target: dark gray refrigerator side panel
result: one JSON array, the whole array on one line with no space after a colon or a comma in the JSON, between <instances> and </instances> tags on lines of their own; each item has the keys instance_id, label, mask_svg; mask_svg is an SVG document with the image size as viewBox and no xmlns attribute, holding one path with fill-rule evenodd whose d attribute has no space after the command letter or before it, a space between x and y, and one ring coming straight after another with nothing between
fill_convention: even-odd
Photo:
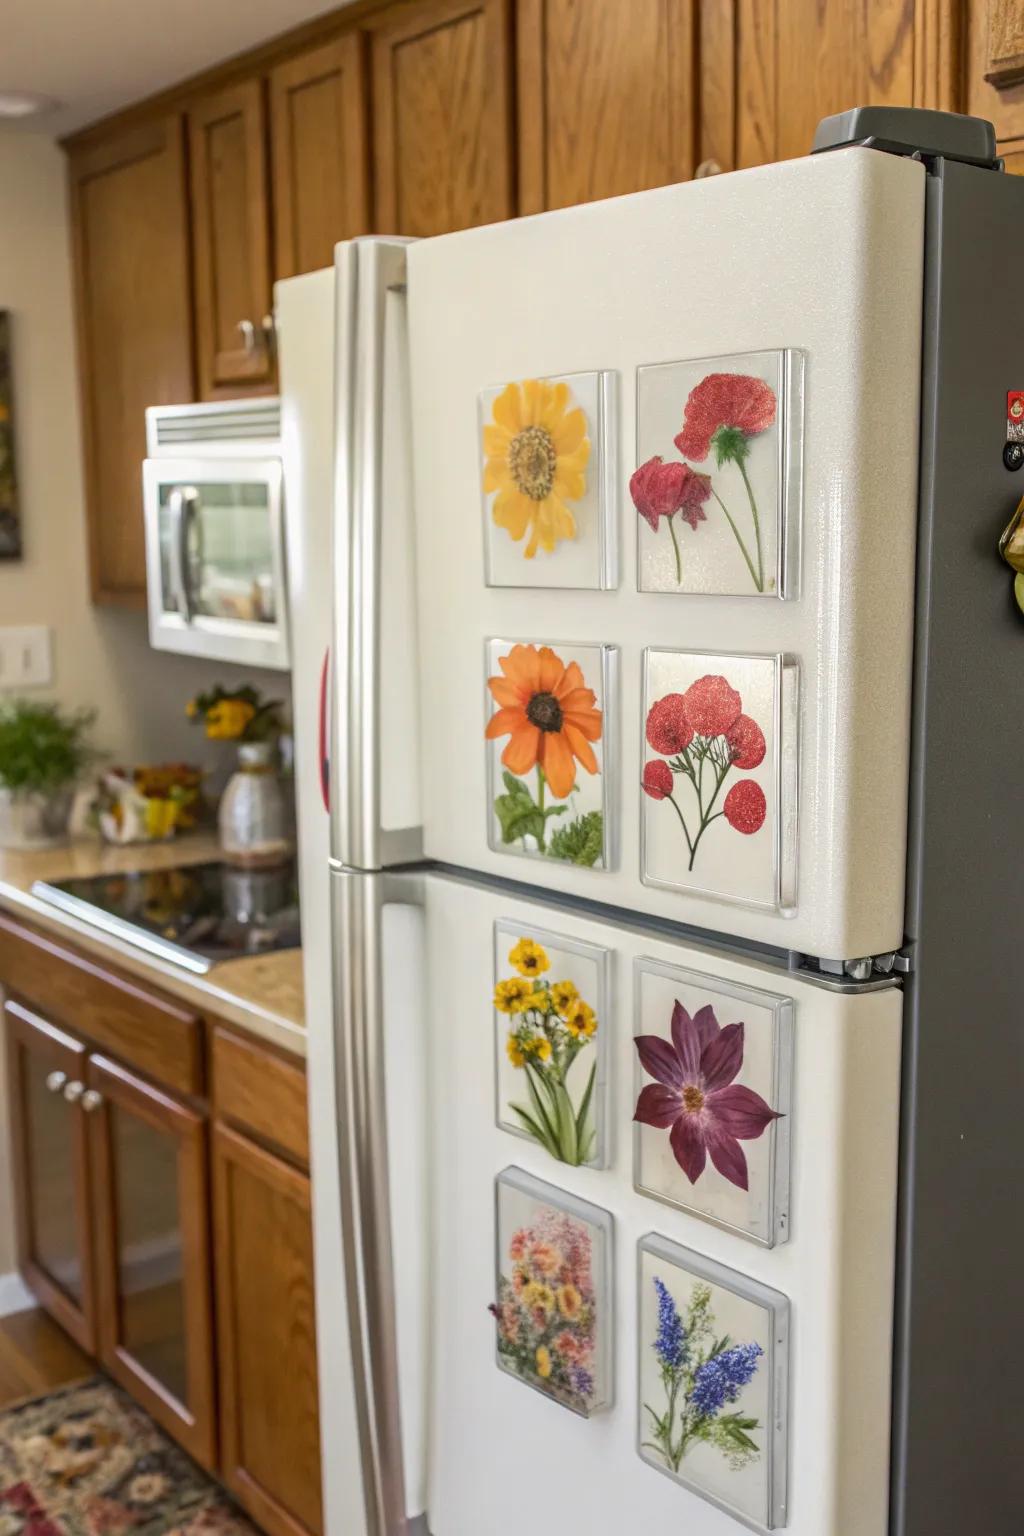
<instances>
[{"instance_id":1,"label":"dark gray refrigerator side panel","mask_svg":"<svg viewBox=\"0 0 1024 1536\"><path fill-rule=\"evenodd\" d=\"M894 1409L892 1536L1020 1536L1024 1519L1024 1326L1024 999L1022 915L1024 904L1024 838L1020 810L1024 785L1024 618L1013 604L1011 571L997 556L997 541L1024 491L1024 475L1003 467L1007 390L1024 388L1024 180L960 164L940 162L929 182L920 532L907 934L916 944L916 969L907 986Z\"/></svg>"}]
</instances>

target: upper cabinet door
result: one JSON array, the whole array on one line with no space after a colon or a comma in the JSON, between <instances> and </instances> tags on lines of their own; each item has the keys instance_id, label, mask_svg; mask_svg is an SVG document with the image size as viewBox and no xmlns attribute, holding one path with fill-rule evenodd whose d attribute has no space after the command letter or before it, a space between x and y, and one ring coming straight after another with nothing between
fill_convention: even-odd
<instances>
[{"instance_id":1,"label":"upper cabinet door","mask_svg":"<svg viewBox=\"0 0 1024 1536\"><path fill-rule=\"evenodd\" d=\"M71 151L69 167L75 274L75 299L82 408L91 587L94 601L142 607L145 599L145 561L141 471L145 450L145 407L193 399L193 367L188 244L188 212L182 118L172 115Z\"/></svg>"},{"instance_id":2,"label":"upper cabinet door","mask_svg":"<svg viewBox=\"0 0 1024 1536\"><path fill-rule=\"evenodd\" d=\"M386 234L422 237L501 220L513 214L509 20L509 0L424 0L423 4L386 10L371 27L374 110L375 229Z\"/></svg>"},{"instance_id":3,"label":"upper cabinet door","mask_svg":"<svg viewBox=\"0 0 1024 1536\"><path fill-rule=\"evenodd\" d=\"M362 37L356 31L288 60L270 73L271 132L274 216L274 276L284 278L332 265L334 243L366 232L369 227L367 100Z\"/></svg>"},{"instance_id":4,"label":"upper cabinet door","mask_svg":"<svg viewBox=\"0 0 1024 1536\"><path fill-rule=\"evenodd\" d=\"M580 0L519 0L517 19L520 189L519 212L531 213L645 189L688 178L694 171L696 104L694 69L694 8L692 0L606 0L597 7Z\"/></svg>"},{"instance_id":5,"label":"upper cabinet door","mask_svg":"<svg viewBox=\"0 0 1024 1536\"><path fill-rule=\"evenodd\" d=\"M203 100L189 112L192 184L194 269L200 395L205 399L238 393L250 387L272 387L274 370L270 339L263 321L269 316L271 302L267 146L262 81L251 79Z\"/></svg>"}]
</instances>

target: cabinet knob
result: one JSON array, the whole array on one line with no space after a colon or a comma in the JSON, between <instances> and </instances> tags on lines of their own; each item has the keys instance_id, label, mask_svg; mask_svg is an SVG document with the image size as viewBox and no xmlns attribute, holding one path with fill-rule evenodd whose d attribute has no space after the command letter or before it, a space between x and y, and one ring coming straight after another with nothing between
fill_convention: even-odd
<instances>
[{"instance_id":1,"label":"cabinet knob","mask_svg":"<svg viewBox=\"0 0 1024 1536\"><path fill-rule=\"evenodd\" d=\"M81 1101L81 1108L87 1113L92 1113L101 1107L104 1101L102 1095L98 1090L92 1089L88 1089L82 1094Z\"/></svg>"},{"instance_id":2,"label":"cabinet knob","mask_svg":"<svg viewBox=\"0 0 1024 1536\"><path fill-rule=\"evenodd\" d=\"M82 1097L85 1091L85 1086L81 1081L73 1080L66 1083L63 1089L63 1095L66 1101L73 1104L79 1101Z\"/></svg>"},{"instance_id":3,"label":"cabinet knob","mask_svg":"<svg viewBox=\"0 0 1024 1536\"><path fill-rule=\"evenodd\" d=\"M268 313L263 316L261 327L263 344L269 356L273 357L276 351L277 341L277 328L274 313Z\"/></svg>"},{"instance_id":4,"label":"cabinet knob","mask_svg":"<svg viewBox=\"0 0 1024 1536\"><path fill-rule=\"evenodd\" d=\"M713 159L706 159L699 164L694 173L695 179L701 179L715 175L721 174L723 169L719 162Z\"/></svg>"},{"instance_id":5,"label":"cabinet knob","mask_svg":"<svg viewBox=\"0 0 1024 1536\"><path fill-rule=\"evenodd\" d=\"M60 1070L54 1070L49 1073L45 1080L45 1085L48 1091L54 1094L61 1092L67 1082L67 1074Z\"/></svg>"},{"instance_id":6,"label":"cabinet knob","mask_svg":"<svg viewBox=\"0 0 1024 1536\"><path fill-rule=\"evenodd\" d=\"M237 328L242 335L244 348L246 356L251 356L257 349L256 328L250 319L242 319L237 324Z\"/></svg>"}]
</instances>

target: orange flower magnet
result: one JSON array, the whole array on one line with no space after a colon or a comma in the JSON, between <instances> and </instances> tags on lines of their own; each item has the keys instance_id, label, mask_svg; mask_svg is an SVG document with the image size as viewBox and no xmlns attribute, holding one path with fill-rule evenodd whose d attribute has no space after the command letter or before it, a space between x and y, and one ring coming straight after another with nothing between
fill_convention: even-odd
<instances>
[{"instance_id":1,"label":"orange flower magnet","mask_svg":"<svg viewBox=\"0 0 1024 1536\"><path fill-rule=\"evenodd\" d=\"M500 760L511 773L522 777L538 765L553 795L563 800L575 786L577 760L591 775L600 771L590 743L602 738L602 711L596 708L596 694L586 686L578 663L565 664L550 647L519 644L498 662L504 676L488 678L488 687L498 707L486 728L486 739L510 736Z\"/></svg>"}]
</instances>

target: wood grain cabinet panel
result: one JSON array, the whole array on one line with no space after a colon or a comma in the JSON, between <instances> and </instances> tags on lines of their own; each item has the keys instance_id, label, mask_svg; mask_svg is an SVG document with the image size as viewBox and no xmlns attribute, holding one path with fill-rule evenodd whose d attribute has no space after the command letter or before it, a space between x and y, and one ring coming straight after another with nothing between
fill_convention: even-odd
<instances>
[{"instance_id":1,"label":"wood grain cabinet panel","mask_svg":"<svg viewBox=\"0 0 1024 1536\"><path fill-rule=\"evenodd\" d=\"M597 6L586 0L519 0L517 15L517 81L519 112L520 213L530 213L645 189L690 177L694 170L696 103L693 0L604 0Z\"/></svg>"},{"instance_id":2,"label":"wood grain cabinet panel","mask_svg":"<svg viewBox=\"0 0 1024 1536\"><path fill-rule=\"evenodd\" d=\"M722 5L719 0L698 0L700 44L697 65L700 84L699 160L712 160L726 170L806 155L820 119L851 107L864 104L915 105L947 110L960 109L961 33L959 13L961 0L828 0L737 0L735 5Z\"/></svg>"},{"instance_id":3,"label":"wood grain cabinet panel","mask_svg":"<svg viewBox=\"0 0 1024 1536\"><path fill-rule=\"evenodd\" d=\"M89 1058L87 1079L93 1098L81 1101L89 1122L94 1218L100 1357L109 1372L208 1471L217 1467L206 1124L202 1116L108 1059L95 1054Z\"/></svg>"},{"instance_id":4,"label":"wood grain cabinet panel","mask_svg":"<svg viewBox=\"0 0 1024 1536\"><path fill-rule=\"evenodd\" d=\"M422 237L507 218L513 214L512 147L510 104L510 17L508 0L426 0L420 4L389 8L369 20L374 100L373 156L375 181L375 227L380 233Z\"/></svg>"},{"instance_id":5,"label":"wood grain cabinet panel","mask_svg":"<svg viewBox=\"0 0 1024 1536\"><path fill-rule=\"evenodd\" d=\"M79 1103L67 1100L62 1089L69 1084L82 1084L86 1069L86 1049L83 1043L16 1001L8 999L3 1010L8 1068L8 1098L13 1162L19 1265L32 1293L82 1349L94 1354L97 1347L97 1307L93 1276L92 1223L89 1182L89 1149L84 1115Z\"/></svg>"},{"instance_id":6,"label":"wood grain cabinet panel","mask_svg":"<svg viewBox=\"0 0 1024 1536\"><path fill-rule=\"evenodd\" d=\"M202 399L272 387L274 368L271 348L262 324L271 307L270 226L267 131L262 79L251 79L202 99L189 113L192 189L192 219L199 385Z\"/></svg>"},{"instance_id":7,"label":"wood grain cabinet panel","mask_svg":"<svg viewBox=\"0 0 1024 1536\"><path fill-rule=\"evenodd\" d=\"M965 111L989 119L994 123L998 141L1024 140L1024 8L1019 0L966 0L967 64L967 83ZM1007 150L1008 157L1021 149L1011 142Z\"/></svg>"},{"instance_id":8,"label":"wood grain cabinet panel","mask_svg":"<svg viewBox=\"0 0 1024 1536\"><path fill-rule=\"evenodd\" d=\"M274 278L285 278L332 265L334 244L369 230L368 127L366 86L362 35L354 32L289 59L271 71L269 78L273 183Z\"/></svg>"},{"instance_id":9,"label":"wood grain cabinet panel","mask_svg":"<svg viewBox=\"0 0 1024 1536\"><path fill-rule=\"evenodd\" d=\"M211 1074L215 1114L251 1136L280 1150L308 1170L309 1162L309 1142L306 1074L303 1065L273 1053L262 1044L245 1038L218 1025L213 1030L211 1053Z\"/></svg>"},{"instance_id":10,"label":"wood grain cabinet panel","mask_svg":"<svg viewBox=\"0 0 1024 1536\"><path fill-rule=\"evenodd\" d=\"M95 145L71 151L69 166L78 357L82 414L91 591L94 601L143 607L146 587L141 468L145 452L145 407L191 400L194 392L187 196L183 121L177 114L114 134Z\"/></svg>"},{"instance_id":11,"label":"wood grain cabinet panel","mask_svg":"<svg viewBox=\"0 0 1024 1536\"><path fill-rule=\"evenodd\" d=\"M230 1129L216 1124L213 1135L215 1257L220 1395L221 1471L226 1484L268 1536L318 1536L322 1523L310 1179Z\"/></svg>"}]
</instances>

